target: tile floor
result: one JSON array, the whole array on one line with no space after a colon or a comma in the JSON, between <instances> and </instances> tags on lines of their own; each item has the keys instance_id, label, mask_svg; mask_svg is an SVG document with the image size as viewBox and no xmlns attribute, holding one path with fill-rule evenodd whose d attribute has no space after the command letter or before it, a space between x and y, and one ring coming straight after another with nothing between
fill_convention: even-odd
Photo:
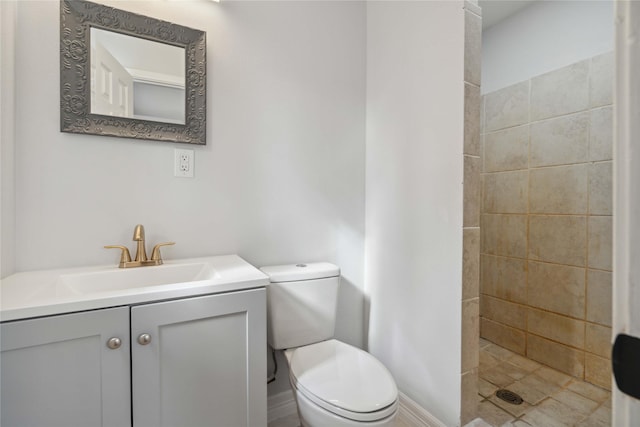
<instances>
[{"instance_id":1,"label":"tile floor","mask_svg":"<svg viewBox=\"0 0 640 427\"><path fill-rule=\"evenodd\" d=\"M480 339L480 360L478 386L479 397L478 416L491 427L524 427L528 426L541 427L607 427L611 425L611 397L608 391L537 363L487 341ZM519 394L525 401L520 405L510 404L497 398L494 393L500 388L505 388Z\"/></svg>"},{"instance_id":2,"label":"tile floor","mask_svg":"<svg viewBox=\"0 0 640 427\"><path fill-rule=\"evenodd\" d=\"M277 419L269 423L268 422L268 427L300 427L300 422L297 414L293 414L282 418ZM407 423L400 418L396 418L394 423L394 427L411 427L411 425Z\"/></svg>"},{"instance_id":3,"label":"tile floor","mask_svg":"<svg viewBox=\"0 0 640 427\"><path fill-rule=\"evenodd\" d=\"M292 414L272 421L268 423L268 427L300 427L300 422L297 414Z\"/></svg>"},{"instance_id":4,"label":"tile floor","mask_svg":"<svg viewBox=\"0 0 640 427\"><path fill-rule=\"evenodd\" d=\"M478 386L478 418L465 427L609 427L611 423L611 397L609 391L579 380L523 357L480 338L480 360ZM524 401L521 405L513 405L498 399L494 394L501 387L520 394ZM267 427L296 427L300 426L297 414L271 421ZM408 426L399 418L394 427L404 427Z\"/></svg>"}]
</instances>

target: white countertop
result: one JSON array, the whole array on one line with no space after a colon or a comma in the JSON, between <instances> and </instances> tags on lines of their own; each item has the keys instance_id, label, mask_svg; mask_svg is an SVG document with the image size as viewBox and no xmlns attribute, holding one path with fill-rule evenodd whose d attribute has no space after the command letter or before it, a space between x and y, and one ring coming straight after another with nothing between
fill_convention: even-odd
<instances>
[{"instance_id":1,"label":"white countertop","mask_svg":"<svg viewBox=\"0 0 640 427\"><path fill-rule=\"evenodd\" d=\"M226 255L177 260L165 260L163 265L150 267L140 267L133 269L120 269L116 266L99 266L25 272L17 273L0 281L0 321L7 321L126 305L209 294L236 291L264 287L268 282L267 276L237 255ZM168 271L178 265L205 263L209 269L190 281L158 285L112 290L98 290L85 293L81 291L76 293L66 285L61 289L61 280L86 275L97 274L103 277L116 278L137 269L136 274L143 274L145 269L156 269L153 273L157 276L164 269ZM75 284L75 289L81 288L82 284Z\"/></svg>"}]
</instances>

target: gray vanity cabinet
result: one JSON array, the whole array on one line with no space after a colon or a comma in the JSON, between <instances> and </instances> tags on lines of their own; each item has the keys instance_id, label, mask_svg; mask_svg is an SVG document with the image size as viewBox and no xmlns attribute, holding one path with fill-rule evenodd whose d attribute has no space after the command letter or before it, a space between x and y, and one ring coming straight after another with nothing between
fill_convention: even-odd
<instances>
[{"instance_id":1,"label":"gray vanity cabinet","mask_svg":"<svg viewBox=\"0 0 640 427\"><path fill-rule=\"evenodd\" d=\"M217 426L222 427L267 426L266 391L266 302L264 288L218 295L214 295L136 306L131 309L132 354L133 420L134 427L188 427Z\"/></svg>"},{"instance_id":2,"label":"gray vanity cabinet","mask_svg":"<svg viewBox=\"0 0 640 427\"><path fill-rule=\"evenodd\" d=\"M129 307L119 307L36 319L2 323L0 331L1 354L0 359L1 392L0 423L3 427L34 426L60 427L79 426L128 426L131 422L129 328ZM112 350L105 344L112 338L119 338L120 347Z\"/></svg>"},{"instance_id":3,"label":"gray vanity cabinet","mask_svg":"<svg viewBox=\"0 0 640 427\"><path fill-rule=\"evenodd\" d=\"M4 323L1 327L1 427L45 427L64 426L147 427L218 427L267 426L266 393L266 291L262 288L91 311Z\"/></svg>"}]
</instances>

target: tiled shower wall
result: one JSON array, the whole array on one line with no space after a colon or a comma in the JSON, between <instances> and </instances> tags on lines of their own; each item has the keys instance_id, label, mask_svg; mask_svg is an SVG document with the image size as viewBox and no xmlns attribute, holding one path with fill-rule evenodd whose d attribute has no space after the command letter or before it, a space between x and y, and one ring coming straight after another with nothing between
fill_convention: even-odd
<instances>
[{"instance_id":1,"label":"tiled shower wall","mask_svg":"<svg viewBox=\"0 0 640 427\"><path fill-rule=\"evenodd\" d=\"M462 347L461 368L461 424L463 425L476 418L477 408L478 375L479 357L479 268L480 246L480 118L481 103L480 88L482 18L480 9L475 1L465 1L464 94L464 142L463 147L464 177L463 193L464 197L463 224L463 252L462 319L461 343Z\"/></svg>"},{"instance_id":2,"label":"tiled shower wall","mask_svg":"<svg viewBox=\"0 0 640 427\"><path fill-rule=\"evenodd\" d=\"M612 254L612 114L613 54L607 53L536 77L486 95L483 99L482 136L481 295L481 336L515 352L589 382L610 389L611 286Z\"/></svg>"}]
</instances>

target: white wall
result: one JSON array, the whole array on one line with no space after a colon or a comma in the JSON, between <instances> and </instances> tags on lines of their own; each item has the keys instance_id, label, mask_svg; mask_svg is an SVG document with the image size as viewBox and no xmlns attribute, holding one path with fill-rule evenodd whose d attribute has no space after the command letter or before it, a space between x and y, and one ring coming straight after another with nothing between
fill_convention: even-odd
<instances>
[{"instance_id":1,"label":"white wall","mask_svg":"<svg viewBox=\"0 0 640 427\"><path fill-rule=\"evenodd\" d=\"M462 224L463 180L463 90L464 14L462 1L432 1L428 2L369 2L367 6L367 123L365 275L369 316L368 349L392 371L400 390L448 425L458 425L460 416Z\"/></svg>"},{"instance_id":2,"label":"white wall","mask_svg":"<svg viewBox=\"0 0 640 427\"><path fill-rule=\"evenodd\" d=\"M58 0L18 2L16 37L15 240L9 239L16 271L117 262L119 254L102 249L103 244L130 244L134 224L145 223L149 243L174 239L178 245L164 250L165 259L236 252L255 265L327 259L341 266L344 279L338 317L338 339L362 345L363 316L362 309L365 209L365 123L367 150L367 297L370 302L368 348L392 370L400 389L450 426L458 423L460 399L460 323L462 232L463 50L464 20L462 1L412 2L212 2L199 0L173 2L103 1L110 5L207 31L208 81L208 144L195 148L195 179L173 178L173 150L184 145L59 133ZM271 394L287 387L286 372L281 372Z\"/></svg>"},{"instance_id":3,"label":"white wall","mask_svg":"<svg viewBox=\"0 0 640 427\"><path fill-rule=\"evenodd\" d=\"M362 346L365 123L365 4L357 2L242 2L178 1L174 2L108 1L109 5L207 31L208 114L206 147L59 133L59 1L18 2L16 76L16 221L15 266L17 271L98 264L117 264L119 254L101 248L106 244L127 244L130 248L134 224L144 223L148 243L172 240L178 243L162 252L166 259L236 253L255 265L326 260L340 265L344 277L338 318L338 338ZM173 177L174 148L195 149L195 179Z\"/></svg>"},{"instance_id":4,"label":"white wall","mask_svg":"<svg viewBox=\"0 0 640 427\"><path fill-rule=\"evenodd\" d=\"M613 46L613 0L558 1L560 0L536 2L501 22L485 30L482 37L482 93L488 93L533 77L612 50Z\"/></svg>"},{"instance_id":5,"label":"white wall","mask_svg":"<svg viewBox=\"0 0 640 427\"><path fill-rule=\"evenodd\" d=\"M15 171L14 166L15 144L15 136L14 109L15 105L14 72L13 66L15 50L14 46L15 40L14 36L15 24L15 4L11 2L0 2L0 278L12 274L15 268Z\"/></svg>"}]
</instances>

